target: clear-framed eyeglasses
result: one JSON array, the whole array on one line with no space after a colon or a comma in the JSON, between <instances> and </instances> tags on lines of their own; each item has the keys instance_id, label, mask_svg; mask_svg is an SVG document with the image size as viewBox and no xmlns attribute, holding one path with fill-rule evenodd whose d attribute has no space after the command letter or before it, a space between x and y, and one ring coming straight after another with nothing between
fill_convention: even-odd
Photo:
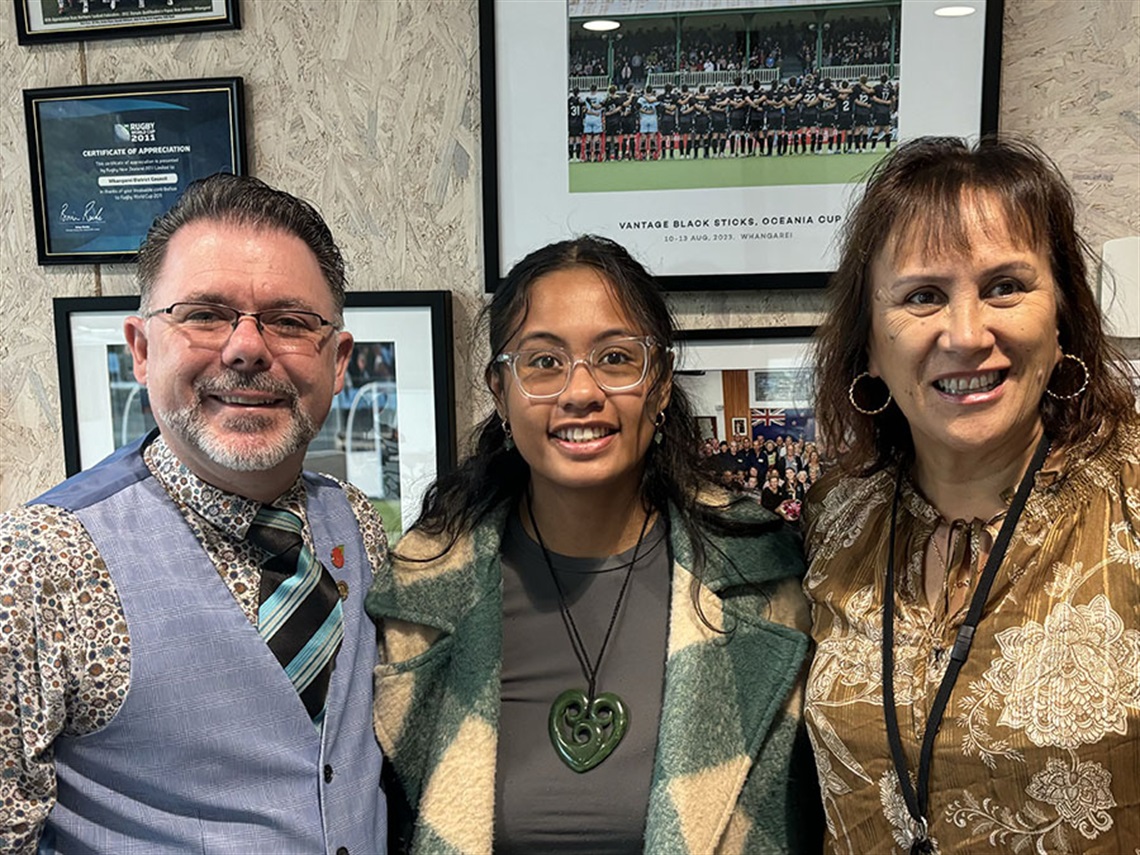
<instances>
[{"instance_id":1,"label":"clear-framed eyeglasses","mask_svg":"<svg viewBox=\"0 0 1140 855\"><path fill-rule=\"evenodd\" d=\"M200 347L222 348L243 317L253 318L267 345L275 352L284 352L310 349L321 344L328 331L339 329L339 324L324 318L317 313L289 308L273 309L257 312L245 312L225 305L203 302L177 302L167 307L144 313L146 319L161 315L166 317Z\"/></svg>"},{"instance_id":2,"label":"clear-framed eyeglasses","mask_svg":"<svg viewBox=\"0 0 1140 855\"><path fill-rule=\"evenodd\" d=\"M496 357L495 363L508 364L521 392L530 399L546 399L558 397L568 388L573 371L580 364L584 365L597 385L606 392L628 391L641 385L647 378L652 348L656 346L656 341L649 336L610 339L595 346L586 357L574 359L565 349L553 346L529 348L503 353Z\"/></svg>"}]
</instances>

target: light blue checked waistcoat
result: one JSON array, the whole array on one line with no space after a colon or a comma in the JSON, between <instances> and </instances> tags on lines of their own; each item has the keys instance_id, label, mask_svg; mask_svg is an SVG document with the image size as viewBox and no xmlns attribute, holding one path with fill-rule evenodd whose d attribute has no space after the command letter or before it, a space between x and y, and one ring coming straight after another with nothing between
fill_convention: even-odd
<instances>
[{"instance_id":1,"label":"light blue checked waistcoat","mask_svg":"<svg viewBox=\"0 0 1140 855\"><path fill-rule=\"evenodd\" d=\"M306 473L307 511L317 557L326 560L335 545L344 544L345 567L329 570L349 584L344 639L329 688L328 709L322 731L316 730L288 677L235 600L173 502L145 467L141 441L120 450L92 469L75 476L32 502L72 509L90 533L120 595L130 634L131 681L128 695L116 718L103 730L77 738L61 737L54 743L59 795L41 838L40 852L99 852L146 855L165 853L335 853L342 847L354 855L386 851L386 806L379 786L381 757L371 726L372 670L376 657L375 632L361 605L372 577L356 520L339 486L325 478Z\"/></svg>"}]
</instances>

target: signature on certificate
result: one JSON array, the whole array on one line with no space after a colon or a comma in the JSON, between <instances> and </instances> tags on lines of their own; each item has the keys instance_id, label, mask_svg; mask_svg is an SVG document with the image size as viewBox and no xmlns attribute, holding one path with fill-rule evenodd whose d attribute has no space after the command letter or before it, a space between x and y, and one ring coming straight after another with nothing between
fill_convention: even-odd
<instances>
[{"instance_id":1,"label":"signature on certificate","mask_svg":"<svg viewBox=\"0 0 1140 855\"><path fill-rule=\"evenodd\" d=\"M104 222L103 215L103 208L97 205L94 200L90 200L84 206L81 214L71 213L69 203L63 203L60 210L59 218L59 222L64 223L84 222L85 223L100 223Z\"/></svg>"}]
</instances>

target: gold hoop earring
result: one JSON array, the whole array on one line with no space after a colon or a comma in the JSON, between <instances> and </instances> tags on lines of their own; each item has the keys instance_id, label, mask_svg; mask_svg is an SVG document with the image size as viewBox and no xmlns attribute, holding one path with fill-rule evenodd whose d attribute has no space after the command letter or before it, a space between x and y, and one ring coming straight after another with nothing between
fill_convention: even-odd
<instances>
[{"instance_id":1,"label":"gold hoop earring","mask_svg":"<svg viewBox=\"0 0 1140 855\"><path fill-rule=\"evenodd\" d=\"M513 434L509 422L504 418L501 422L501 425L504 435L503 447L507 452L515 448L515 443L513 439Z\"/></svg>"},{"instance_id":2,"label":"gold hoop earring","mask_svg":"<svg viewBox=\"0 0 1140 855\"><path fill-rule=\"evenodd\" d=\"M1083 379L1078 389L1070 394L1059 394L1054 392L1048 388L1048 383L1045 389L1045 393L1051 397L1058 400L1068 400L1073 399L1079 396L1086 390L1090 380L1090 373L1084 360L1074 354L1062 353L1062 360L1055 366L1054 375L1067 358L1073 360L1080 366L1083 373Z\"/></svg>"},{"instance_id":3,"label":"gold hoop earring","mask_svg":"<svg viewBox=\"0 0 1140 855\"><path fill-rule=\"evenodd\" d=\"M848 392L848 398L853 408L858 412L865 415L872 416L880 414L886 410L892 402L892 397L888 388L886 401L876 409L866 409L862 407L857 403L855 395L856 387L860 381L865 378L874 379L868 372L864 371L855 377L850 384Z\"/></svg>"},{"instance_id":4,"label":"gold hoop earring","mask_svg":"<svg viewBox=\"0 0 1140 855\"><path fill-rule=\"evenodd\" d=\"M664 411L660 411L654 421L655 430L653 440L655 444L660 445L664 440L664 434L662 430L667 418Z\"/></svg>"}]
</instances>

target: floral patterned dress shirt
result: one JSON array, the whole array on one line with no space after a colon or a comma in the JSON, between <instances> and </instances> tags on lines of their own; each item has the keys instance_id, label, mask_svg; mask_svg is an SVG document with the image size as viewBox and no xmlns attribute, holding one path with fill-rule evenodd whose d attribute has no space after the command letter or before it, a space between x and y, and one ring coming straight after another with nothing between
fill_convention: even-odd
<instances>
[{"instance_id":1,"label":"floral patterned dress shirt","mask_svg":"<svg viewBox=\"0 0 1140 855\"><path fill-rule=\"evenodd\" d=\"M968 660L959 675L935 743L929 787L929 832L939 852L1140 853L1140 422L1132 421L1109 438L1093 437L1076 447L1050 452L989 594ZM883 586L895 472L891 469L864 478L828 479L809 495L807 539L810 564L804 587L813 605L813 633L817 647L807 686L807 723L814 748L826 813L828 851L843 853L907 851L913 829L892 762L884 723L881 660ZM941 517L915 488L904 480L896 541L895 694L902 740L912 779L917 771L924 728L967 606L949 612L945 605L928 607L922 583L923 550ZM968 527L975 538L994 536L1001 520Z\"/></svg>"},{"instance_id":2,"label":"floral patterned dress shirt","mask_svg":"<svg viewBox=\"0 0 1140 855\"><path fill-rule=\"evenodd\" d=\"M0 853L34 853L44 820L55 802L54 740L61 735L76 737L104 728L121 708L130 685L130 639L120 600L107 569L79 520L69 510L34 504L0 515ZM176 504L247 618L256 626L259 601L261 552L243 538L262 504L222 491L196 478L173 454L160 436L143 452L146 464ZM385 558L388 544L379 518L364 493L345 484L346 497L361 527L365 547L374 571ZM306 519L304 483L300 479L272 504ZM312 549L311 535L306 521L302 536Z\"/></svg>"}]
</instances>

